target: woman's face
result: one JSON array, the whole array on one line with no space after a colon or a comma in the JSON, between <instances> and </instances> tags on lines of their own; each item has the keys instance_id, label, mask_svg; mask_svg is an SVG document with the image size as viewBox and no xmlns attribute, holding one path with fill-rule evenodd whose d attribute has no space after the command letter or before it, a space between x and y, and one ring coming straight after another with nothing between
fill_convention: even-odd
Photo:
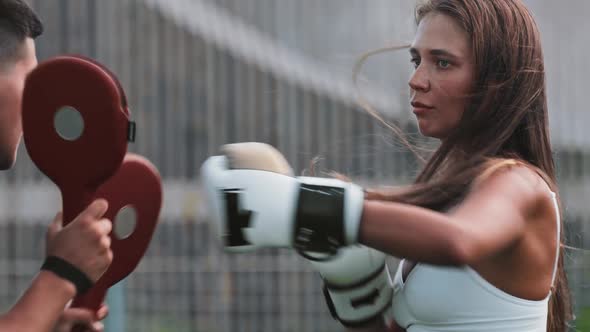
<instances>
[{"instance_id":1,"label":"woman's face","mask_svg":"<svg viewBox=\"0 0 590 332\"><path fill-rule=\"evenodd\" d=\"M420 21L415 38L410 49L412 62L415 66L415 70L409 82L411 90L411 101L420 131L423 135L443 140L457 127L468 102L468 95L471 91L475 71L473 57L468 34L449 16L434 12L428 14Z\"/></svg>"}]
</instances>

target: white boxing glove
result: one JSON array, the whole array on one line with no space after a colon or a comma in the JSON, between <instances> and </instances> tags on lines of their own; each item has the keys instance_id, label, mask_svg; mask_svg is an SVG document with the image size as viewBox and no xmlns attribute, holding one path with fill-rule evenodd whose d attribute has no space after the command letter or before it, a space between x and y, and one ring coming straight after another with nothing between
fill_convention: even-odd
<instances>
[{"instance_id":1,"label":"white boxing glove","mask_svg":"<svg viewBox=\"0 0 590 332\"><path fill-rule=\"evenodd\" d=\"M328 257L334 255L340 247L356 243L364 200L364 193L361 187L351 183L335 179L308 177L294 177L288 164L280 153L269 145L261 143L237 143L223 146L221 155L211 157L206 160L201 169L201 175L213 226L222 239L224 247L230 251L244 251L263 246L268 247L293 247L300 252L322 255Z\"/></svg>"},{"instance_id":2,"label":"white boxing glove","mask_svg":"<svg viewBox=\"0 0 590 332\"><path fill-rule=\"evenodd\" d=\"M345 327L360 327L378 319L383 319L387 325L392 318L391 311L393 292L393 284L385 261L386 255L380 251L361 245L355 245L339 249L337 255L328 260L320 261L310 261L314 269L320 273L324 283L324 295L332 316L340 321Z\"/></svg>"}]
</instances>

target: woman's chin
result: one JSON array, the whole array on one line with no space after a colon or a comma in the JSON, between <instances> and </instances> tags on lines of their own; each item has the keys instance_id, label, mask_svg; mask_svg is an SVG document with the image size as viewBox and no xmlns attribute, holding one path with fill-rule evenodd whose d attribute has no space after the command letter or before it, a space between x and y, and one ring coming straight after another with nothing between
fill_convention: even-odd
<instances>
[{"instance_id":1,"label":"woman's chin","mask_svg":"<svg viewBox=\"0 0 590 332\"><path fill-rule=\"evenodd\" d=\"M418 128L422 136L439 139L442 139L443 135L441 133L431 126L424 124L419 123L419 124Z\"/></svg>"},{"instance_id":2,"label":"woman's chin","mask_svg":"<svg viewBox=\"0 0 590 332\"><path fill-rule=\"evenodd\" d=\"M419 119L418 122L418 128L420 132L423 136L431 137L433 133L432 126L426 121Z\"/></svg>"}]
</instances>

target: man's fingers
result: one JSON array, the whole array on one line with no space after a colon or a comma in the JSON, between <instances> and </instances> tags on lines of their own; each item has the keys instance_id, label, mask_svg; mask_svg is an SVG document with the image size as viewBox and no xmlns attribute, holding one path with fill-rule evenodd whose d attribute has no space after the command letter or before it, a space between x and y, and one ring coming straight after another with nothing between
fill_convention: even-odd
<instances>
[{"instance_id":1,"label":"man's fingers","mask_svg":"<svg viewBox=\"0 0 590 332\"><path fill-rule=\"evenodd\" d=\"M90 310L79 308L69 308L65 309L62 315L62 321L70 323L73 325L80 323L86 325L91 325L94 320L94 313Z\"/></svg>"},{"instance_id":2,"label":"man's fingers","mask_svg":"<svg viewBox=\"0 0 590 332\"><path fill-rule=\"evenodd\" d=\"M78 219L81 219L87 217L91 218L96 219L102 218L108 209L108 202L104 199L97 199L92 202L78 217Z\"/></svg>"},{"instance_id":3,"label":"man's fingers","mask_svg":"<svg viewBox=\"0 0 590 332\"><path fill-rule=\"evenodd\" d=\"M100 220L99 220L101 228L104 233L104 234L108 234L111 232L112 228L112 222L108 219L104 218Z\"/></svg>"},{"instance_id":4,"label":"man's fingers","mask_svg":"<svg viewBox=\"0 0 590 332\"><path fill-rule=\"evenodd\" d=\"M104 326L102 322L94 322L91 327L93 332L104 332Z\"/></svg>"},{"instance_id":5,"label":"man's fingers","mask_svg":"<svg viewBox=\"0 0 590 332\"><path fill-rule=\"evenodd\" d=\"M62 212L58 212L51 223L48 228L47 235L47 239L52 239L62 228L63 218L63 214Z\"/></svg>"},{"instance_id":6,"label":"man's fingers","mask_svg":"<svg viewBox=\"0 0 590 332\"><path fill-rule=\"evenodd\" d=\"M109 310L108 306L106 304L102 304L100 308L98 310L96 315L98 320L102 320L108 316Z\"/></svg>"},{"instance_id":7,"label":"man's fingers","mask_svg":"<svg viewBox=\"0 0 590 332\"><path fill-rule=\"evenodd\" d=\"M63 215L62 212L58 212L60 213L57 213L54 219L48 228L46 233L45 254L47 255L49 254L50 248L53 241L53 240L62 228Z\"/></svg>"}]
</instances>

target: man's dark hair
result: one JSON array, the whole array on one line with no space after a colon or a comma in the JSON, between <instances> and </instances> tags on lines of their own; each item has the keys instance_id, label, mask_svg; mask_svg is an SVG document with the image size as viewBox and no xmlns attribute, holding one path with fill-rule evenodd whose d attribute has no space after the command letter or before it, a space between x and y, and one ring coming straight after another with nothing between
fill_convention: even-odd
<instances>
[{"instance_id":1,"label":"man's dark hair","mask_svg":"<svg viewBox=\"0 0 590 332\"><path fill-rule=\"evenodd\" d=\"M42 34L43 30L43 25L35 13L24 0L0 0L0 64L19 59L20 52L23 42L27 37L35 38Z\"/></svg>"}]
</instances>

